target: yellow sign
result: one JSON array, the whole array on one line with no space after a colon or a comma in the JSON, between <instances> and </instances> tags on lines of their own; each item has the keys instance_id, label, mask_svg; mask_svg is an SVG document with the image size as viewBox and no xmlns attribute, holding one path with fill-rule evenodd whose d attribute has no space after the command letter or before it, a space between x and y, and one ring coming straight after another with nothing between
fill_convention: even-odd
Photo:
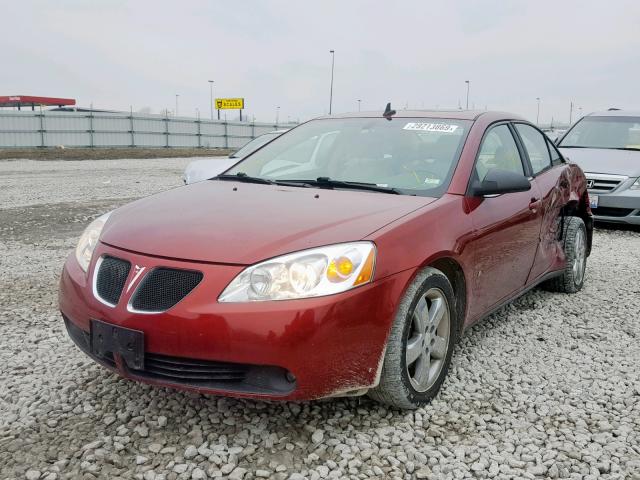
<instances>
[{"instance_id":1,"label":"yellow sign","mask_svg":"<svg viewBox=\"0 0 640 480\"><path fill-rule=\"evenodd\" d=\"M215 98L215 107L217 110L226 109L231 109L240 110L244 109L244 98Z\"/></svg>"}]
</instances>

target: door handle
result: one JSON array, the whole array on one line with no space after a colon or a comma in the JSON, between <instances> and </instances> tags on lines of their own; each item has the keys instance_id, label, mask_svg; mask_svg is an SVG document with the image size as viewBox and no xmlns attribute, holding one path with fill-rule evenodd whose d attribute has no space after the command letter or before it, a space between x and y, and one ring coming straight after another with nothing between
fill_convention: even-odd
<instances>
[{"instance_id":1,"label":"door handle","mask_svg":"<svg viewBox=\"0 0 640 480\"><path fill-rule=\"evenodd\" d=\"M537 209L539 208L541 203L540 199L533 197L532 197L528 206L529 209L534 213L536 213Z\"/></svg>"}]
</instances>

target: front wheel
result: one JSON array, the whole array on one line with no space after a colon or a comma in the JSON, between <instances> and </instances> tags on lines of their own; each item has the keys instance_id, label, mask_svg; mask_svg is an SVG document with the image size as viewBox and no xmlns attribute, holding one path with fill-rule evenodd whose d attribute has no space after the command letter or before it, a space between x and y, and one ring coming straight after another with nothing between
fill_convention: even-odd
<instances>
[{"instance_id":1,"label":"front wheel","mask_svg":"<svg viewBox=\"0 0 640 480\"><path fill-rule=\"evenodd\" d=\"M446 275L434 268L428 267L419 273L407 290L402 300L389 336L379 384L369 392L369 396L375 400L398 408L415 409L429 402L438 392L448 370L459 329L454 291Z\"/></svg>"},{"instance_id":2,"label":"front wheel","mask_svg":"<svg viewBox=\"0 0 640 480\"><path fill-rule=\"evenodd\" d=\"M566 263L565 267L561 275L546 282L544 287L551 291L567 293L575 293L581 290L584 284L587 256L587 241L586 228L582 219L576 216L566 217L563 232L563 240Z\"/></svg>"}]
</instances>

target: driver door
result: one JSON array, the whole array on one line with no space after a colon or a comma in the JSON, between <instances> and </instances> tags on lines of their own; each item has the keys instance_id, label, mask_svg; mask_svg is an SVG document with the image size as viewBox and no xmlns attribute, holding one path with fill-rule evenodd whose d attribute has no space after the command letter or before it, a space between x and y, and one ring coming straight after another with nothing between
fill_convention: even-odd
<instances>
[{"instance_id":1,"label":"driver door","mask_svg":"<svg viewBox=\"0 0 640 480\"><path fill-rule=\"evenodd\" d=\"M479 197L467 196L466 200L474 228L469 245L476 269L473 273L473 301L470 305L470 318L474 321L524 287L527 278L534 261L540 232L540 216L536 213L535 204L531 201L540 197L534 181L529 191ZM529 176L529 170L513 136L512 127L506 123L489 127L483 139L472 175L472 180L482 180L489 169L496 168Z\"/></svg>"}]
</instances>

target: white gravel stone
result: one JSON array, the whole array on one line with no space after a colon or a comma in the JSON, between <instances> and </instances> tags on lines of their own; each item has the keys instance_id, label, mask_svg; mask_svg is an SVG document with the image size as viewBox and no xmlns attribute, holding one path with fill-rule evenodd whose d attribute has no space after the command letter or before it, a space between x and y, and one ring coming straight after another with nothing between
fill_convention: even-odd
<instances>
[{"instance_id":1,"label":"white gravel stone","mask_svg":"<svg viewBox=\"0 0 640 480\"><path fill-rule=\"evenodd\" d=\"M198 451L196 447L192 445L189 445L185 450L184 454L184 458L187 459L191 459L197 456L198 455Z\"/></svg>"},{"instance_id":2,"label":"white gravel stone","mask_svg":"<svg viewBox=\"0 0 640 480\"><path fill-rule=\"evenodd\" d=\"M59 479L133 478L143 480L186 480L190 478L274 479L363 478L479 478L640 480L637 446L640 442L640 321L640 230L595 229L593 255L589 258L585 288L575 295L552 294L536 288L466 332L455 351L449 375L434 402L413 412L395 411L360 397L301 403L263 402L192 394L125 381L91 361L70 342L57 308L57 286L62 262L75 246L79 234L92 218L135 198L178 186L186 159L79 162L0 161L0 429L0 478Z\"/></svg>"},{"instance_id":3,"label":"white gravel stone","mask_svg":"<svg viewBox=\"0 0 640 480\"><path fill-rule=\"evenodd\" d=\"M197 468L194 468L191 474L191 478L194 480L202 480L207 478L207 473L206 475L205 471L200 468L196 467Z\"/></svg>"},{"instance_id":4,"label":"white gravel stone","mask_svg":"<svg viewBox=\"0 0 640 480\"><path fill-rule=\"evenodd\" d=\"M25 475L26 479L29 480L35 480L39 479L41 475L40 471L36 470L28 470Z\"/></svg>"},{"instance_id":5,"label":"white gravel stone","mask_svg":"<svg viewBox=\"0 0 640 480\"><path fill-rule=\"evenodd\" d=\"M317 444L322 442L324 438L324 431L320 429L316 430L315 430L311 438L313 442Z\"/></svg>"}]
</instances>

